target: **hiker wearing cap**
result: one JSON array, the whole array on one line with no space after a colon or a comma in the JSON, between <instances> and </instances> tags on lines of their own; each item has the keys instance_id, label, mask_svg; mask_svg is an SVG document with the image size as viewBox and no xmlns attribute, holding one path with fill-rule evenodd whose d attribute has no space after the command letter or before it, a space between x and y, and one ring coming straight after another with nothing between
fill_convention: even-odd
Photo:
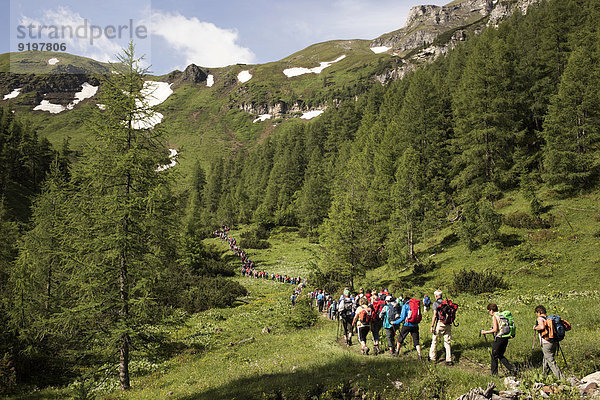
<instances>
[{"instance_id":1,"label":"hiker wearing cap","mask_svg":"<svg viewBox=\"0 0 600 400\"><path fill-rule=\"evenodd\" d=\"M540 344L542 348L543 356L543 374L546 375L549 368L557 379L564 379L564 375L558 366L555 360L555 356L558 350L559 341L553 342L549 341L550 337L548 324L546 323L547 317L547 313L545 307L539 304L535 309L535 312L537 316L536 325L532 328L538 332Z\"/></svg>"},{"instance_id":2,"label":"hiker wearing cap","mask_svg":"<svg viewBox=\"0 0 600 400\"><path fill-rule=\"evenodd\" d=\"M422 318L420 299L412 299L410 296L406 296L405 302L403 303L400 315L397 321L404 323L397 338L397 354L400 355L400 350L404 340L408 335L410 333L412 337L413 345L417 352L419 359L421 358L421 348L419 342L419 325L418 325Z\"/></svg>"},{"instance_id":3,"label":"hiker wearing cap","mask_svg":"<svg viewBox=\"0 0 600 400\"><path fill-rule=\"evenodd\" d=\"M368 301L365 295L359 299L359 306L356 310L352 325L357 327L358 337L362 348L361 350L361 354L368 355L370 351L366 343L367 335L370 330L371 321L372 317L372 310L368 306Z\"/></svg>"},{"instance_id":4,"label":"hiker wearing cap","mask_svg":"<svg viewBox=\"0 0 600 400\"><path fill-rule=\"evenodd\" d=\"M494 339L491 352L491 375L498 375L498 360L508 369L510 373L514 375L515 369L513 365L508 360L504 355L509 341L509 337L503 337L499 328L501 324L499 320L500 316L498 315L499 311L498 307L494 302L487 305L488 314L492 316L492 330L481 330L481 335L494 334Z\"/></svg>"},{"instance_id":5,"label":"hiker wearing cap","mask_svg":"<svg viewBox=\"0 0 600 400\"><path fill-rule=\"evenodd\" d=\"M429 360L435 362L437 359L437 342L438 336L443 336L445 352L445 361L447 365L452 365L451 348L451 330L452 324L445 324L439 320L438 313L438 308L443 302L442 298L443 294L441 290L436 290L434 293L435 300L432 304L433 315L430 330L432 334L432 340L429 355Z\"/></svg>"},{"instance_id":6,"label":"hiker wearing cap","mask_svg":"<svg viewBox=\"0 0 600 400\"><path fill-rule=\"evenodd\" d=\"M394 300L392 295L387 295L385 298L385 304L382 309L379 315L383 323L383 329L384 327L388 347L391 355L395 355L395 328L391 321L396 320L398 316L395 306L392 302Z\"/></svg>"}]
</instances>

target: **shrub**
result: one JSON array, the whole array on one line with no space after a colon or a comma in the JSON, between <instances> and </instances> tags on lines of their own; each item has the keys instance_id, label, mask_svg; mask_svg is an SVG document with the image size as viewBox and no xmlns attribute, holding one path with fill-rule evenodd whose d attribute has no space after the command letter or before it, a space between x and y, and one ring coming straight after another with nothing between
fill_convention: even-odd
<instances>
[{"instance_id":1,"label":"shrub","mask_svg":"<svg viewBox=\"0 0 600 400\"><path fill-rule=\"evenodd\" d=\"M264 240L262 240L255 238L243 238L245 239L240 239L238 244L241 248L248 249L265 249L270 248L270 243Z\"/></svg>"},{"instance_id":2,"label":"shrub","mask_svg":"<svg viewBox=\"0 0 600 400\"><path fill-rule=\"evenodd\" d=\"M289 328L300 329L315 325L318 319L318 315L316 309L312 307L310 299L303 297L297 301L295 306L288 311L284 323Z\"/></svg>"},{"instance_id":3,"label":"shrub","mask_svg":"<svg viewBox=\"0 0 600 400\"><path fill-rule=\"evenodd\" d=\"M16 387L16 373L15 368L9 354L7 352L0 361L0 395L6 395L11 393Z\"/></svg>"},{"instance_id":4,"label":"shrub","mask_svg":"<svg viewBox=\"0 0 600 400\"><path fill-rule=\"evenodd\" d=\"M550 215L546 220L538 216L533 215L523 212L515 212L504 216L504 222L505 224L514 228L539 229L546 229L552 227L554 224L554 216Z\"/></svg>"},{"instance_id":5,"label":"shrub","mask_svg":"<svg viewBox=\"0 0 600 400\"><path fill-rule=\"evenodd\" d=\"M423 262L419 262L413 265L413 270L414 274L419 275L421 275L432 271L435 269L436 265L435 261L434 261L430 258Z\"/></svg>"},{"instance_id":6,"label":"shrub","mask_svg":"<svg viewBox=\"0 0 600 400\"><path fill-rule=\"evenodd\" d=\"M241 248L256 249L265 249L270 248L270 243L265 240L269 238L270 234L269 228L264 225L260 224L254 229L246 232L240 235L240 239L238 243Z\"/></svg>"},{"instance_id":7,"label":"shrub","mask_svg":"<svg viewBox=\"0 0 600 400\"><path fill-rule=\"evenodd\" d=\"M556 235L556 232L548 229L543 229L533 232L529 233L529 240L532 242L540 243L541 242L545 242L554 239Z\"/></svg>"},{"instance_id":8,"label":"shrub","mask_svg":"<svg viewBox=\"0 0 600 400\"><path fill-rule=\"evenodd\" d=\"M221 277L197 277L190 285L188 289L182 292L180 299L180 306L188 312L193 313L210 309L211 308L220 308L232 306L235 301L238 297L246 296L247 292L246 288L237 282Z\"/></svg>"},{"instance_id":9,"label":"shrub","mask_svg":"<svg viewBox=\"0 0 600 400\"><path fill-rule=\"evenodd\" d=\"M455 292L464 292L473 294L477 294L495 291L497 289L508 289L508 285L501 276L496 275L492 271L488 270L481 272L463 269L454 274L452 287Z\"/></svg>"}]
</instances>

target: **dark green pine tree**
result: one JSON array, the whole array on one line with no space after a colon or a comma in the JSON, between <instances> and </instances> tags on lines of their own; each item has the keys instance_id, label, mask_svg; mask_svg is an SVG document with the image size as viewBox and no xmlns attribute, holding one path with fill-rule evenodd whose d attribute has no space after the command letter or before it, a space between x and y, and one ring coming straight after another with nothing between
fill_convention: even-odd
<instances>
[{"instance_id":1,"label":"dark green pine tree","mask_svg":"<svg viewBox=\"0 0 600 400\"><path fill-rule=\"evenodd\" d=\"M593 48L595 42L591 41L572 52L561 80L558 93L552 100L545 123L544 137L546 141L544 153L545 180L559 193L568 194L594 183L600 171L600 96L600 60L598 51Z\"/></svg>"},{"instance_id":2,"label":"dark green pine tree","mask_svg":"<svg viewBox=\"0 0 600 400\"><path fill-rule=\"evenodd\" d=\"M319 148L314 148L305 172L304 185L297 201L297 210L301 226L305 227L311 235L316 233L316 229L327 215L331 203L329 185L329 178L326 170L323 164L323 157Z\"/></svg>"},{"instance_id":3,"label":"dark green pine tree","mask_svg":"<svg viewBox=\"0 0 600 400\"><path fill-rule=\"evenodd\" d=\"M147 122L156 114L148 105L142 92L144 71L134 53L134 47L131 43L120 58L122 67L104 78L99 101L105 105L105 110L95 110L87 125L94 140L85 150L82 158L73 168L73 180L76 190L73 196L74 209L70 210L70 247L76 250L64 267L70 275L66 289L71 297L70 303L55 314L55 320L60 322L63 334L77 337L80 345L95 344L94 352L105 355L110 361L118 353L120 387L124 390L130 389L130 374L129 367L132 345L145 330L143 325L156 320L160 315L155 291L174 256L173 248L177 234L173 228L174 200L170 190L170 171L157 172L157 166L167 162L163 136L159 128L147 129Z\"/></svg>"},{"instance_id":4,"label":"dark green pine tree","mask_svg":"<svg viewBox=\"0 0 600 400\"><path fill-rule=\"evenodd\" d=\"M191 238L201 237L201 231L205 224L203 216L204 205L203 198L204 188L206 184L206 176L204 170L200 164L196 163L194 167L189 190L185 218L184 216L185 235Z\"/></svg>"},{"instance_id":5,"label":"dark green pine tree","mask_svg":"<svg viewBox=\"0 0 600 400\"><path fill-rule=\"evenodd\" d=\"M477 39L477 43L468 59L454 98L455 132L453 170L453 186L458 189L463 199L472 197L477 202L480 197L496 192L498 188L507 187L515 183L515 179L509 173L512 166L512 152L515 134L519 129L519 122L515 120L516 106L514 96L513 67L509 49L504 41L498 38L496 29L488 29Z\"/></svg>"},{"instance_id":6,"label":"dark green pine tree","mask_svg":"<svg viewBox=\"0 0 600 400\"><path fill-rule=\"evenodd\" d=\"M60 169L60 161L57 157L43 185L42 192L34 201L32 216L32 228L23 236L19 250L19 256L11 276L11 286L14 302L12 313L12 319L21 336L40 346L53 332L51 320L53 314L69 303L72 297L65 292L66 282L70 278L64 269L66 258L75 251L67 247L70 242L68 225L71 191L65 175Z\"/></svg>"},{"instance_id":7,"label":"dark green pine tree","mask_svg":"<svg viewBox=\"0 0 600 400\"><path fill-rule=\"evenodd\" d=\"M395 266L401 265L406 259L413 263L417 258L414 248L424 230L425 220L425 215L431 208L430 204L432 199L428 197L427 185L428 181L424 172L424 168L420 154L411 147L407 147L402 156L396 174L396 181L390 190L394 201L394 211L392 215L390 233L388 240L389 264Z\"/></svg>"}]
</instances>

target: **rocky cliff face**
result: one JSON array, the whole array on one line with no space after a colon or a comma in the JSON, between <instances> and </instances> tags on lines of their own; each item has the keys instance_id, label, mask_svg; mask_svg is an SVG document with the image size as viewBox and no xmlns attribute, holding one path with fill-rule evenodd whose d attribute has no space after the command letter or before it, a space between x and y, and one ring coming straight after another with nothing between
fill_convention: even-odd
<instances>
[{"instance_id":1,"label":"rocky cliff face","mask_svg":"<svg viewBox=\"0 0 600 400\"><path fill-rule=\"evenodd\" d=\"M252 114L259 115L269 114L275 117L280 117L286 114L290 114L298 112L304 112L308 110L308 108L304 102L299 100L290 105L283 101L279 101L273 104L265 104L250 102L252 103L245 103L239 104L238 108L242 111Z\"/></svg>"},{"instance_id":2,"label":"rocky cliff face","mask_svg":"<svg viewBox=\"0 0 600 400\"><path fill-rule=\"evenodd\" d=\"M453 3L442 7L431 5L416 6L411 9L407 18L406 26L401 29L381 36L371 42L370 47L388 46L392 54L404 57L403 64L393 70L387 71L383 74L375 76L375 80L383 83L396 79L400 79L407 73L423 62L430 62L439 56L445 54L470 35L478 34L487 26L496 26L518 9L524 14L530 6L542 0L466 0L459 3Z\"/></svg>"}]
</instances>

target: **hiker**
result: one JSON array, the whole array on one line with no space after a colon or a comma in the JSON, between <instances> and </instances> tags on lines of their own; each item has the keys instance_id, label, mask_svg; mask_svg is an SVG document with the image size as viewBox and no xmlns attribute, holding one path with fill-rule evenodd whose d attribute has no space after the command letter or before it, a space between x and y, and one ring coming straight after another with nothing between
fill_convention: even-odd
<instances>
[{"instance_id":1,"label":"hiker","mask_svg":"<svg viewBox=\"0 0 600 400\"><path fill-rule=\"evenodd\" d=\"M379 346L380 332L383 325L383 321L379 316L385 304L385 295L381 294L377 297L373 296L373 301L370 306L372 311L371 332L373 337L374 351L375 356L380 353Z\"/></svg>"},{"instance_id":2,"label":"hiker","mask_svg":"<svg viewBox=\"0 0 600 400\"><path fill-rule=\"evenodd\" d=\"M405 301L402 306L400 316L396 322L402 322L403 324L397 339L397 355L399 356L402 345L404 340L408 335L410 333L412 337L413 345L417 352L418 358L421 359L421 348L419 342L419 325L418 325L422 318L420 300L412 298L407 295Z\"/></svg>"},{"instance_id":3,"label":"hiker","mask_svg":"<svg viewBox=\"0 0 600 400\"><path fill-rule=\"evenodd\" d=\"M539 304L535 309L535 312L537 316L536 325L532 328L539 333L538 334L543 354L543 374L546 375L549 368L557 379L564 379L564 375L558 366L555 360L555 356L559 347L559 341L550 341L550 329L552 329L547 322L547 313L545 307Z\"/></svg>"},{"instance_id":4,"label":"hiker","mask_svg":"<svg viewBox=\"0 0 600 400\"><path fill-rule=\"evenodd\" d=\"M425 312L429 312L431 305L431 300L428 295L424 295L426 296L423 299L423 304L424 310Z\"/></svg>"},{"instance_id":5,"label":"hiker","mask_svg":"<svg viewBox=\"0 0 600 400\"><path fill-rule=\"evenodd\" d=\"M292 306L295 306L297 296L297 292L293 292L291 296L291 302Z\"/></svg>"},{"instance_id":6,"label":"hiker","mask_svg":"<svg viewBox=\"0 0 600 400\"><path fill-rule=\"evenodd\" d=\"M393 301L393 296L387 295L385 298L385 305L382 309L379 315L382 321L382 325L385 331L387 342L388 347L391 355L396 354L395 349L395 328L391 321L398 319L398 315L397 310Z\"/></svg>"},{"instance_id":7,"label":"hiker","mask_svg":"<svg viewBox=\"0 0 600 400\"><path fill-rule=\"evenodd\" d=\"M324 295L321 289L319 291L316 297L317 299L318 309L319 313L321 313L323 312L324 302Z\"/></svg>"},{"instance_id":8,"label":"hiker","mask_svg":"<svg viewBox=\"0 0 600 400\"><path fill-rule=\"evenodd\" d=\"M367 335L370 330L372 312L368 305L368 301L366 296L360 298L359 302L359 306L356 310L352 325L357 327L358 337L362 348L360 353L364 355L369 355L370 350L366 343Z\"/></svg>"},{"instance_id":9,"label":"hiker","mask_svg":"<svg viewBox=\"0 0 600 400\"><path fill-rule=\"evenodd\" d=\"M487 307L488 312L492 317L492 330L481 330L481 335L491 334L495 334L491 352L491 375L498 375L498 361L500 361L509 371L511 375L515 375L515 368L504 355L509 341L509 336L502 335L500 328L501 325L498 307L495 303L489 303Z\"/></svg>"},{"instance_id":10,"label":"hiker","mask_svg":"<svg viewBox=\"0 0 600 400\"><path fill-rule=\"evenodd\" d=\"M437 342L438 336L443 336L445 353L445 361L446 365L452 365L451 348L451 332L452 322L447 324L441 321L438 311L439 307L442 305L443 299L442 301L443 294L441 290L436 290L434 293L435 300L432 304L433 315L430 330L432 334L432 340L429 355L429 360L435 362L437 361Z\"/></svg>"},{"instance_id":11,"label":"hiker","mask_svg":"<svg viewBox=\"0 0 600 400\"><path fill-rule=\"evenodd\" d=\"M350 293L348 289L345 289L342 297L340 300L338 310L339 308L339 314L342 324L344 331L344 339L346 344L350 346L352 345L352 333L353 335L352 323L354 315L354 307L353 300L350 296Z\"/></svg>"}]
</instances>

